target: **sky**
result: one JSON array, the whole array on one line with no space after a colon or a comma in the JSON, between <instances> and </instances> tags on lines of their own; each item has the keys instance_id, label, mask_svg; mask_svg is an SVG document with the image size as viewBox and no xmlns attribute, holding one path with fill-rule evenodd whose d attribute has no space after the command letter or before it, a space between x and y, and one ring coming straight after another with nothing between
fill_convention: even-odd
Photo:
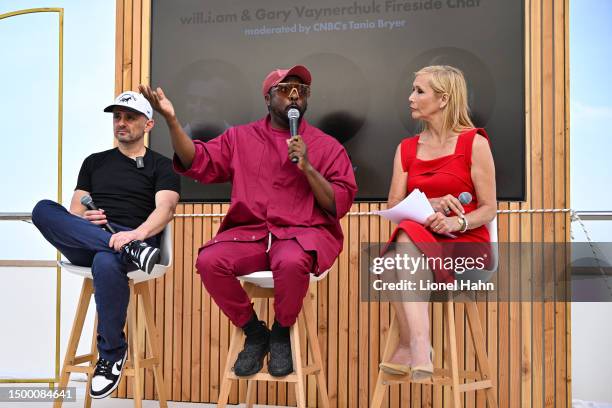
<instances>
[{"instance_id":1,"label":"sky","mask_svg":"<svg viewBox=\"0 0 612 408\"><path fill-rule=\"evenodd\" d=\"M3 147L0 151L0 181L3 192L11 200L0 200L0 212L30 212L36 202L43 198L57 200L57 160L58 132L57 121L58 99L58 72L59 22L58 13L37 13L0 19L0 48L3 62L0 67L4 97L0 101L0 134L3 140ZM102 112L103 108L112 102L114 97L114 60L115 2L106 0L79 1L75 0L1 0L0 13L39 7L61 7L65 8L64 25L63 168L63 204L69 203L81 163L88 154L113 147L111 114ZM54 251L45 247L26 248L16 240L0 246L0 259L42 259ZM0 225L2 237L16 236L39 242L39 237L24 223L5 222Z\"/></svg>"},{"instance_id":2,"label":"sky","mask_svg":"<svg viewBox=\"0 0 612 408\"><path fill-rule=\"evenodd\" d=\"M571 208L578 210L612 210L612 193L610 177L612 173L612 155L610 131L609 127L612 122L612 77L611 73L612 60L612 0L570 0L570 176L571 187L570 194ZM612 221L586 222L591 237L595 240L610 242L612 238ZM575 238L582 240L584 235L574 222Z\"/></svg>"}]
</instances>

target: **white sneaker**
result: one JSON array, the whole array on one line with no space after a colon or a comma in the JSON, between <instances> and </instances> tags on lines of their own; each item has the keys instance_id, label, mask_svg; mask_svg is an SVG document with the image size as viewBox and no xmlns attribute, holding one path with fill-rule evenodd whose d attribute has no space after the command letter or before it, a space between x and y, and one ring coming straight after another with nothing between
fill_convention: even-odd
<instances>
[{"instance_id":1,"label":"white sneaker","mask_svg":"<svg viewBox=\"0 0 612 408\"><path fill-rule=\"evenodd\" d=\"M90 396L95 399L101 399L111 394L117 387L120 381L127 356L127 349L126 352L120 360L113 362L100 358L97 363L96 366L91 383Z\"/></svg>"},{"instance_id":2,"label":"white sneaker","mask_svg":"<svg viewBox=\"0 0 612 408\"><path fill-rule=\"evenodd\" d=\"M160 256L160 249L150 246L144 242L137 240L133 240L124 246L123 250L128 256L131 261L140 269L149 274L151 273L155 264L159 262Z\"/></svg>"}]
</instances>

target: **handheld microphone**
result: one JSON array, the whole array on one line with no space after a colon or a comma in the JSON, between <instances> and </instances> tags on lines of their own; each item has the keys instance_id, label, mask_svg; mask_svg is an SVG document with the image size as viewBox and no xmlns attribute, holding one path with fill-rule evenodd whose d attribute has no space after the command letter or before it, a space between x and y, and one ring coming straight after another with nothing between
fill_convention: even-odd
<instances>
[{"instance_id":1,"label":"handheld microphone","mask_svg":"<svg viewBox=\"0 0 612 408\"><path fill-rule=\"evenodd\" d=\"M93 199L88 195L86 195L82 197L80 201L82 205L83 205L90 210L99 210L97 206L94 204ZM117 233L116 232L112 226L107 221L107 225L100 226L113 234Z\"/></svg>"},{"instance_id":2,"label":"handheld microphone","mask_svg":"<svg viewBox=\"0 0 612 408\"><path fill-rule=\"evenodd\" d=\"M458 199L461 204L464 205L471 203L471 202L473 198L471 193L467 192L463 192L459 194Z\"/></svg>"},{"instance_id":3,"label":"handheld microphone","mask_svg":"<svg viewBox=\"0 0 612 408\"><path fill-rule=\"evenodd\" d=\"M298 132L298 120L300 116L300 113L298 109L292 108L288 111L287 115L289 119L289 124L291 137L297 136ZM291 161L294 163L298 163L299 159L298 157L291 157Z\"/></svg>"}]
</instances>

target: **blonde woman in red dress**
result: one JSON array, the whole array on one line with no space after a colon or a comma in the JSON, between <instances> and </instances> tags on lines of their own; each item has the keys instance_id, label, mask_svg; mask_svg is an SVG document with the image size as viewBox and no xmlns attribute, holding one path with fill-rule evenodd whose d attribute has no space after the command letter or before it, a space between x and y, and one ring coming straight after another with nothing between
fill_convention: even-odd
<instances>
[{"instance_id":1,"label":"blonde woman in red dress","mask_svg":"<svg viewBox=\"0 0 612 408\"><path fill-rule=\"evenodd\" d=\"M397 148L394 160L392 180L388 197L388 207L393 207L405 198L413 189L418 188L427 196L435 211L423 225L409 220L402 221L393 233L390 242L397 243L396 253L406 253L410 256L430 258L443 255L447 250L446 242L471 242L470 251L485 253L490 250L490 240L486 224L496 217L496 191L494 163L487 134L484 129L475 128L469 117L468 111L466 82L461 71L449 66L428 66L416 73L409 99L412 118L422 123L423 131L416 136L404 139ZM384 372L401 375L410 374L413 380L424 380L433 375L432 352L430 337L427 294L427 299L393 303L400 334L398 346L390 360L379 365ZM415 272L410 279L443 283L453 282L455 278L453 270L424 267ZM469 192L474 199L468 204L461 204L457 197L463 192Z\"/></svg>"}]
</instances>

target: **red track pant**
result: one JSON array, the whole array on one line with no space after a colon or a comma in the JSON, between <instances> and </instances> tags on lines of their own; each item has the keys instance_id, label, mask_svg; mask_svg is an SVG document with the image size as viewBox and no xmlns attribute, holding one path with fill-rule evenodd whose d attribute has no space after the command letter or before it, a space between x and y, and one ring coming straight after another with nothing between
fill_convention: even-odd
<instances>
[{"instance_id":1,"label":"red track pant","mask_svg":"<svg viewBox=\"0 0 612 408\"><path fill-rule=\"evenodd\" d=\"M313 256L307 252L293 239L283 240L273 239L267 253L268 238L254 242L220 242L207 247L200 252L196 262L196 268L207 290L218 306L236 326L243 327L250 319L253 313L252 303L236 277L263 270L271 270L273 274L275 295L274 300L275 318L284 328L293 325L302 307L304 297L308 290L310 274L313 266Z\"/></svg>"}]
</instances>

